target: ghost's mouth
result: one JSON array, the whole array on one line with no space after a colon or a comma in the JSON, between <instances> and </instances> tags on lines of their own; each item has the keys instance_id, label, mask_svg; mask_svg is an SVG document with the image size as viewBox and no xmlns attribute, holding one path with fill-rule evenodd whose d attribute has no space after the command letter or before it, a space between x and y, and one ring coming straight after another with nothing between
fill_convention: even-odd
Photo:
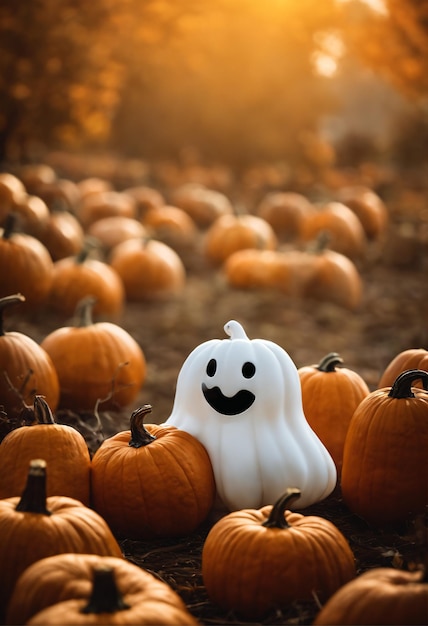
<instances>
[{"instance_id":1,"label":"ghost's mouth","mask_svg":"<svg viewBox=\"0 0 428 626\"><path fill-rule=\"evenodd\" d=\"M255 399L255 395L251 392L247 390L241 390L231 397L225 396L222 392L219 387L215 386L209 389L204 382L201 387L206 400L211 407L218 412L225 415L237 415L248 409L253 403Z\"/></svg>"}]
</instances>

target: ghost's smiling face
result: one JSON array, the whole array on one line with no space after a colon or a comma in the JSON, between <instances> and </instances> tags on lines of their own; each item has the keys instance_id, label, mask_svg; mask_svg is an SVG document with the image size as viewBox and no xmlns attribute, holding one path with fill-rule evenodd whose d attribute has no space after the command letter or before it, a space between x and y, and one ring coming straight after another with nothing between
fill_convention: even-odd
<instances>
[{"instance_id":1,"label":"ghost's smiling face","mask_svg":"<svg viewBox=\"0 0 428 626\"><path fill-rule=\"evenodd\" d=\"M227 415L237 415L244 412L251 407L254 402L256 397L253 392L245 388L239 389L236 393L231 396L225 395L220 386L214 384L210 387L203 381L202 386L203 394L210 407L220 414ZM245 361L242 366L241 373L244 380L253 378L256 372L256 366L250 361ZM215 358L211 358L208 363L206 369L206 373L207 377L213 379L213 384L218 367L218 363Z\"/></svg>"}]
</instances>

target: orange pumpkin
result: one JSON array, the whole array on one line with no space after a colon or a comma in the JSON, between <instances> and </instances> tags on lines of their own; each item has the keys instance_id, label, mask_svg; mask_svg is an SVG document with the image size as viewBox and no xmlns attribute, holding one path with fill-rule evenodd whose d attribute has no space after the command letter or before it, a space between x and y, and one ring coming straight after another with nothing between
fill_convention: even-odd
<instances>
[{"instance_id":1,"label":"orange pumpkin","mask_svg":"<svg viewBox=\"0 0 428 626\"><path fill-rule=\"evenodd\" d=\"M178 594L167 584L146 570L122 558L89 554L65 553L41 559L28 567L18 580L9 603L6 619L7 624L70 624L84 623L99 624L102 618L104 624L113 623L117 624L122 623L122 618L128 624L170 626L186 624L190 626L197 623Z\"/></svg>"},{"instance_id":2,"label":"orange pumpkin","mask_svg":"<svg viewBox=\"0 0 428 626\"><path fill-rule=\"evenodd\" d=\"M31 163L22 166L19 171L19 177L22 182L29 193L36 193L37 188L40 184L51 183L55 182L57 178L57 174L53 167L46 163Z\"/></svg>"},{"instance_id":3,"label":"orange pumpkin","mask_svg":"<svg viewBox=\"0 0 428 626\"><path fill-rule=\"evenodd\" d=\"M306 284L304 295L318 300L331 302L352 311L356 310L361 305L363 293L363 281L355 263L345 255L328 248L323 248L321 245L321 249L308 253L312 255L313 261L313 271Z\"/></svg>"},{"instance_id":4,"label":"orange pumpkin","mask_svg":"<svg viewBox=\"0 0 428 626\"><path fill-rule=\"evenodd\" d=\"M130 421L130 430L120 432L104 441L95 453L92 460L92 492L94 509L105 519L116 533L131 538L182 536L194 531L206 518L214 503L215 483L211 463L207 452L202 444L190 434L173 426L150 424L144 425L144 417L151 412L151 405L144 405L132 413Z\"/></svg>"},{"instance_id":5,"label":"orange pumpkin","mask_svg":"<svg viewBox=\"0 0 428 626\"><path fill-rule=\"evenodd\" d=\"M108 263L96 258L91 258L90 253L92 247L91 242L86 242L77 255L60 259L54 263L52 284L49 296L49 303L52 310L66 317L72 316L78 303L86 296L91 296L95 298L94 314L100 316L118 318L123 310L125 298L125 291L122 279L116 271Z\"/></svg>"},{"instance_id":6,"label":"orange pumpkin","mask_svg":"<svg viewBox=\"0 0 428 626\"><path fill-rule=\"evenodd\" d=\"M303 409L308 422L330 453L335 463L340 476L342 466L344 442L351 418L358 405L370 392L368 385L358 373L348 368L343 366L343 359L336 353L332 352L326 355L317 365L303 366L298 369L302 392Z\"/></svg>"},{"instance_id":7,"label":"orange pumpkin","mask_svg":"<svg viewBox=\"0 0 428 626\"><path fill-rule=\"evenodd\" d=\"M258 288L264 288L277 290L291 297L299 297L304 295L307 283L314 274L315 269L312 255L299 250L270 250L244 249L233 253L227 258L223 266L223 271L229 284L234 287L247 289Z\"/></svg>"},{"instance_id":8,"label":"orange pumpkin","mask_svg":"<svg viewBox=\"0 0 428 626\"><path fill-rule=\"evenodd\" d=\"M115 191L105 191L93 192L83 197L77 209L77 216L85 230L95 221L104 217L117 215L132 218L136 218L136 202L131 196L123 192Z\"/></svg>"},{"instance_id":9,"label":"orange pumpkin","mask_svg":"<svg viewBox=\"0 0 428 626\"><path fill-rule=\"evenodd\" d=\"M306 243L314 240L323 232L329 233L330 240L328 245L331 249L344 255L352 259L362 258L366 250L367 241L363 227L359 219L351 209L342 203L336 202L328 202L312 212L302 222L299 238L302 242Z\"/></svg>"},{"instance_id":10,"label":"orange pumpkin","mask_svg":"<svg viewBox=\"0 0 428 626\"><path fill-rule=\"evenodd\" d=\"M339 589L320 610L312 624L319 626L364 625L370 626L377 625L417 625L422 626L428 624L428 582L424 570L408 571L402 571L392 568L375 568L365 572Z\"/></svg>"},{"instance_id":11,"label":"orange pumpkin","mask_svg":"<svg viewBox=\"0 0 428 626\"><path fill-rule=\"evenodd\" d=\"M176 245L192 243L197 235L197 227L190 215L180 208L168 205L149 210L143 217L143 224L150 230L152 237L156 238L160 240L174 248Z\"/></svg>"},{"instance_id":12,"label":"orange pumpkin","mask_svg":"<svg viewBox=\"0 0 428 626\"><path fill-rule=\"evenodd\" d=\"M275 278L279 262L278 258L282 253L276 250L261 250L252 248L248 248L231 253L223 264L222 270L229 285L233 287L243 289L272 288L276 287Z\"/></svg>"},{"instance_id":13,"label":"orange pumpkin","mask_svg":"<svg viewBox=\"0 0 428 626\"><path fill-rule=\"evenodd\" d=\"M30 461L34 458L44 458L50 468L47 477L47 495L59 495L71 497L89 506L90 502L90 454L84 438L76 429L65 424L59 424L55 422L51 409L43 397L35 395L34 402L34 424L17 428L8 433L0 445L0 498L12 497L22 493L25 486Z\"/></svg>"},{"instance_id":14,"label":"orange pumpkin","mask_svg":"<svg viewBox=\"0 0 428 626\"><path fill-rule=\"evenodd\" d=\"M346 437L344 449L341 483L343 499L351 511L373 525L378 526L398 523L424 511L428 503L428 392L428 374L425 370L407 370L399 375L392 386L373 391L359 404L351 420ZM417 388L412 385L417 380L423 380L424 389Z\"/></svg>"},{"instance_id":15,"label":"orange pumpkin","mask_svg":"<svg viewBox=\"0 0 428 626\"><path fill-rule=\"evenodd\" d=\"M61 391L59 407L73 410L86 410L93 411L97 404L102 404L103 409L118 409L128 405L137 398L146 376L146 360L142 349L132 336L120 326L110 322L100 322L94 323L92 318L93 298L87 297L79 303L76 313L76 325L58 328L46 336L40 345L50 357L57 371Z\"/></svg>"},{"instance_id":16,"label":"orange pumpkin","mask_svg":"<svg viewBox=\"0 0 428 626\"><path fill-rule=\"evenodd\" d=\"M40 306L46 302L52 284L53 272L53 263L47 248L37 239L31 235L15 232L16 214L9 214L3 228L0 232L0 265L1 269L0 278L0 297L7 296L12 293L21 292L25 297L25 308L28 309Z\"/></svg>"},{"instance_id":17,"label":"orange pumpkin","mask_svg":"<svg viewBox=\"0 0 428 626\"><path fill-rule=\"evenodd\" d=\"M96 193L113 191L113 187L112 183L108 180L102 177L98 176L89 176L89 177L82 179L77 182L77 187L79 196L81 201L83 201L91 195L91 194Z\"/></svg>"},{"instance_id":18,"label":"orange pumpkin","mask_svg":"<svg viewBox=\"0 0 428 626\"><path fill-rule=\"evenodd\" d=\"M244 214L240 215L224 215L216 219L210 226L205 235L203 247L203 251L207 259L212 263L216 265L220 265L233 253L239 250L251 248L262 250L273 250L277 248L278 241L273 229L267 221L260 217L249 214Z\"/></svg>"},{"instance_id":19,"label":"orange pumpkin","mask_svg":"<svg viewBox=\"0 0 428 626\"><path fill-rule=\"evenodd\" d=\"M109 261L112 267L119 275L123 282L127 299L131 301L140 301L163 295L169 296L179 293L183 290L186 279L186 272L184 264L177 252L165 243L154 239L141 238L127 240L114 247L111 253Z\"/></svg>"},{"instance_id":20,"label":"orange pumpkin","mask_svg":"<svg viewBox=\"0 0 428 626\"><path fill-rule=\"evenodd\" d=\"M51 211L45 227L39 237L41 242L45 245L54 261L77 255L81 251L84 244L84 232L82 227L75 215L67 210L56 210Z\"/></svg>"},{"instance_id":21,"label":"orange pumpkin","mask_svg":"<svg viewBox=\"0 0 428 626\"><path fill-rule=\"evenodd\" d=\"M52 182L42 182L35 187L35 194L44 200L51 211L63 210L73 212L76 210L80 200L80 193L77 184L68 179L58 178Z\"/></svg>"},{"instance_id":22,"label":"orange pumpkin","mask_svg":"<svg viewBox=\"0 0 428 626\"><path fill-rule=\"evenodd\" d=\"M101 245L103 250L107 255L118 244L126 240L136 238L142 238L148 235L145 227L140 221L135 218L120 216L109 216L97 220L90 225L87 230L87 234L91 237L95 238Z\"/></svg>"},{"instance_id":23,"label":"orange pumpkin","mask_svg":"<svg viewBox=\"0 0 428 626\"><path fill-rule=\"evenodd\" d=\"M174 190L171 195L170 200L171 204L180 208L187 212L199 228L207 228L220 216L233 213L233 208L229 199L224 193L207 187L198 183L185 183Z\"/></svg>"},{"instance_id":24,"label":"orange pumpkin","mask_svg":"<svg viewBox=\"0 0 428 626\"><path fill-rule=\"evenodd\" d=\"M21 294L8 296L0 299L0 402L10 419L17 419L25 407L33 404L36 395L43 395L50 407L55 410L59 401L59 381L55 366L51 358L43 348L34 340L25 334L15 331L5 332L4 327L4 313L10 307L22 303L25 299Z\"/></svg>"},{"instance_id":25,"label":"orange pumpkin","mask_svg":"<svg viewBox=\"0 0 428 626\"><path fill-rule=\"evenodd\" d=\"M271 191L264 196L258 205L256 211L257 215L267 221L272 227L279 238L287 240L293 240L298 237L303 221L314 212L313 206L306 196L300 193L288 191Z\"/></svg>"},{"instance_id":26,"label":"orange pumpkin","mask_svg":"<svg viewBox=\"0 0 428 626\"><path fill-rule=\"evenodd\" d=\"M288 506L301 496L298 489L289 489L276 503L259 509L246 509L230 513L216 522L209 532L204 544L202 554L202 571L204 584L211 601L228 611L233 611L236 616L251 620L262 618L296 601L311 600L315 593L320 600L324 601L355 576L355 562L353 554L344 536L332 523L321 517L307 516L288 510Z\"/></svg>"},{"instance_id":27,"label":"orange pumpkin","mask_svg":"<svg viewBox=\"0 0 428 626\"><path fill-rule=\"evenodd\" d=\"M357 186L346 186L341 188L338 193L338 201L349 207L356 215L360 221L368 238L371 239L378 239L385 234L389 219L387 207L384 202L378 194L368 187L356 185Z\"/></svg>"},{"instance_id":28,"label":"orange pumpkin","mask_svg":"<svg viewBox=\"0 0 428 626\"><path fill-rule=\"evenodd\" d=\"M26 194L21 200L15 203L13 210L16 216L16 220L20 230L39 239L40 239L46 227L49 217L49 210L45 202L39 196Z\"/></svg>"},{"instance_id":29,"label":"orange pumpkin","mask_svg":"<svg viewBox=\"0 0 428 626\"><path fill-rule=\"evenodd\" d=\"M132 187L127 187L124 191L127 195L131 196L135 202L136 206L136 218L142 220L143 220L145 215L149 210L161 207L166 204L163 194L157 189L144 185L137 185Z\"/></svg>"},{"instance_id":30,"label":"orange pumpkin","mask_svg":"<svg viewBox=\"0 0 428 626\"><path fill-rule=\"evenodd\" d=\"M380 388L392 386L398 375L407 370L412 369L418 369L428 371L428 350L421 348L409 348L397 354L386 367L379 380L377 387ZM422 382L418 380L414 380L414 385L420 387L422 386Z\"/></svg>"},{"instance_id":31,"label":"orange pumpkin","mask_svg":"<svg viewBox=\"0 0 428 626\"><path fill-rule=\"evenodd\" d=\"M7 172L0 172L0 220L2 221L7 214L14 209L15 205L24 200L27 194L26 189L22 181L14 174Z\"/></svg>"},{"instance_id":32,"label":"orange pumpkin","mask_svg":"<svg viewBox=\"0 0 428 626\"><path fill-rule=\"evenodd\" d=\"M0 500L0 535L2 539L0 545L0 612L4 613L16 582L27 567L42 558L65 552L85 553L122 557L122 553L117 542L103 518L77 500L63 496L54 496L46 497L46 462L37 458L30 463L27 482L22 495Z\"/></svg>"}]
</instances>

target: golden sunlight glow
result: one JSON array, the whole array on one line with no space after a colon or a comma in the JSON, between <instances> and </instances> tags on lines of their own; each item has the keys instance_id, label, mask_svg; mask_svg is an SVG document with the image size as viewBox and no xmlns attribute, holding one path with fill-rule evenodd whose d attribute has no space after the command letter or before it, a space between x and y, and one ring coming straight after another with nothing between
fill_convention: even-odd
<instances>
[{"instance_id":1,"label":"golden sunlight glow","mask_svg":"<svg viewBox=\"0 0 428 626\"><path fill-rule=\"evenodd\" d=\"M385 0L359 0L362 2L367 5L374 11L381 14L387 14L387 8L385 2ZM348 2L351 0L336 0L339 2Z\"/></svg>"},{"instance_id":2,"label":"golden sunlight glow","mask_svg":"<svg viewBox=\"0 0 428 626\"><path fill-rule=\"evenodd\" d=\"M322 52L316 51L312 56L312 62L314 66L316 73L327 78L330 78L335 75L338 67L338 63L336 59L331 56L326 54Z\"/></svg>"},{"instance_id":3,"label":"golden sunlight glow","mask_svg":"<svg viewBox=\"0 0 428 626\"><path fill-rule=\"evenodd\" d=\"M311 56L312 63L317 74L329 78L333 77L336 73L338 68L338 63L345 51L345 46L342 38L335 32L320 32L315 35L315 41L318 48Z\"/></svg>"}]
</instances>

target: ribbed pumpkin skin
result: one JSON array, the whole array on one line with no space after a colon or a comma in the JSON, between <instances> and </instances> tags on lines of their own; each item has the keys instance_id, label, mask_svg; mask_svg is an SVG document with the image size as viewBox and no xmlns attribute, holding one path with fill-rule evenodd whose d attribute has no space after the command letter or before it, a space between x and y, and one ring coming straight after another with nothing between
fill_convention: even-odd
<instances>
[{"instance_id":1,"label":"ribbed pumpkin skin","mask_svg":"<svg viewBox=\"0 0 428 626\"><path fill-rule=\"evenodd\" d=\"M67 497L51 496L46 501L50 515L22 512L14 510L21 498L16 497L0 500L0 535L2 539L0 544L0 612L4 611L16 580L27 567L41 558L67 552L99 554L123 557L118 544L103 518L94 511L86 507L76 500Z\"/></svg>"},{"instance_id":2,"label":"ribbed pumpkin skin","mask_svg":"<svg viewBox=\"0 0 428 626\"><path fill-rule=\"evenodd\" d=\"M30 426L23 426L8 433L0 445L0 499L16 496L22 493L26 483L29 465L31 460L37 458L42 458L47 462L49 469L47 476L47 496L54 495L71 497L89 506L90 502L90 467L91 461L89 451L84 438L76 429L70 426L54 423L36 423Z\"/></svg>"},{"instance_id":3,"label":"ribbed pumpkin skin","mask_svg":"<svg viewBox=\"0 0 428 626\"><path fill-rule=\"evenodd\" d=\"M23 294L26 300L23 308L38 307L45 303L52 285L53 269L53 262L47 249L39 240L32 236L24 233L14 233L8 238L4 238L4 230L3 237L0 237L0 297L8 296L13 293L19 292Z\"/></svg>"},{"instance_id":4,"label":"ribbed pumpkin skin","mask_svg":"<svg viewBox=\"0 0 428 626\"><path fill-rule=\"evenodd\" d=\"M65 618L75 624L78 617L66 612L62 603L74 599L79 606L86 605L91 593L94 566L111 566L114 570L115 580L125 602L131 607L131 617L138 620L129 623L144 625L197 624L194 619L187 610L181 598L165 583L141 568L121 558L88 554L78 554L68 553L45 558L30 566L21 576L15 588L9 604L6 623L12 625L26 624L33 616L36 623L66 623L58 621ZM40 618L36 614L52 606L52 611L59 612L54 622L49 622L47 617ZM95 619L95 623L101 623L99 614ZM126 611L122 613L123 620L127 620ZM122 623L119 616L116 623Z\"/></svg>"},{"instance_id":5,"label":"ribbed pumpkin skin","mask_svg":"<svg viewBox=\"0 0 428 626\"><path fill-rule=\"evenodd\" d=\"M122 313L125 299L125 290L122 280L115 270L106 263L96 259L87 258L83 262L79 262L76 257L66 257L55 262L53 269L52 287L49 296L50 305L52 309L61 314L68 317L72 316L79 302L86 296L93 296L96 300L94 307L94 314L111 317L117 317Z\"/></svg>"},{"instance_id":6,"label":"ribbed pumpkin skin","mask_svg":"<svg viewBox=\"0 0 428 626\"><path fill-rule=\"evenodd\" d=\"M357 216L361 222L368 239L378 239L385 233L389 218L388 210L382 199L372 189L362 186L352 186L350 187L342 187L339 191L338 196L338 200L350 208Z\"/></svg>"},{"instance_id":7,"label":"ribbed pumpkin skin","mask_svg":"<svg viewBox=\"0 0 428 626\"><path fill-rule=\"evenodd\" d=\"M111 250L110 263L113 269L121 276L124 286L127 299L131 301L140 301L154 297L179 293L183 290L186 280L186 271L180 255L168 245L160 241L153 239L147 241L143 239L129 239L118 244Z\"/></svg>"},{"instance_id":8,"label":"ribbed pumpkin skin","mask_svg":"<svg viewBox=\"0 0 428 626\"><path fill-rule=\"evenodd\" d=\"M342 203L336 202L328 202L319 209L314 211L306 216L301 225L300 232L300 239L304 242L315 240L321 232L328 232L330 236L330 245L331 249L352 259L361 258L365 251L367 241L363 227L359 219L351 209Z\"/></svg>"},{"instance_id":9,"label":"ribbed pumpkin skin","mask_svg":"<svg viewBox=\"0 0 428 626\"><path fill-rule=\"evenodd\" d=\"M44 230L39 238L48 250L54 262L67 257L76 255L81 249L83 245L85 235L82 227L76 216L68 211L54 210L50 213L48 221Z\"/></svg>"},{"instance_id":10,"label":"ribbed pumpkin skin","mask_svg":"<svg viewBox=\"0 0 428 626\"><path fill-rule=\"evenodd\" d=\"M370 392L368 385L358 373L346 367L335 367L334 363L339 364L340 360L335 359L334 355L329 359L333 362L332 369L324 369L321 361L319 365L304 366L298 369L302 391L303 409L308 422L330 453L340 475L343 459L343 451L346 435L352 415L359 404Z\"/></svg>"},{"instance_id":11,"label":"ribbed pumpkin skin","mask_svg":"<svg viewBox=\"0 0 428 626\"><path fill-rule=\"evenodd\" d=\"M246 249L274 250L277 246L278 242L274 231L272 227L267 221L260 217L249 214L241 215L224 215L216 219L209 228L206 233L203 248L204 254L209 261L216 265L221 265L230 255L239 250Z\"/></svg>"},{"instance_id":12,"label":"ribbed pumpkin skin","mask_svg":"<svg viewBox=\"0 0 428 626\"><path fill-rule=\"evenodd\" d=\"M138 538L186 535L196 529L207 516L214 502L215 486L211 464L206 450L193 436L172 426L160 426L148 423L145 428L156 440L140 448L130 446L131 431L123 431L104 441L92 458L92 493L94 509L102 515L115 532L130 538Z\"/></svg>"},{"instance_id":13,"label":"ribbed pumpkin skin","mask_svg":"<svg viewBox=\"0 0 428 626\"><path fill-rule=\"evenodd\" d=\"M114 388L114 395L100 406L105 410L126 406L136 398L145 379L146 373L146 363L144 355L140 347L130 334L118 325L108 322L99 322L81 327L65 327L57 329L45 337L41 344L52 360L57 371L61 390L59 406L72 410L93 410L98 400L108 398Z\"/></svg>"},{"instance_id":14,"label":"ribbed pumpkin skin","mask_svg":"<svg viewBox=\"0 0 428 626\"><path fill-rule=\"evenodd\" d=\"M399 374L409 369L419 369L428 371L428 350L421 348L415 348L411 349L405 350L395 356L387 366L381 376L377 386L380 388L391 386ZM420 388L421 384L420 381L415 381L414 385Z\"/></svg>"},{"instance_id":15,"label":"ribbed pumpkin skin","mask_svg":"<svg viewBox=\"0 0 428 626\"><path fill-rule=\"evenodd\" d=\"M376 568L361 575L338 590L324 606L316 617L313 624L318 626L363 625L426 625L428 621L428 582L422 582L422 573L418 571L410 572L389 568Z\"/></svg>"},{"instance_id":16,"label":"ribbed pumpkin skin","mask_svg":"<svg viewBox=\"0 0 428 626\"><path fill-rule=\"evenodd\" d=\"M372 391L358 406L351 420L346 438L344 449L341 484L343 498L349 509L372 524L379 525L400 522L410 515L423 511L428 502L428 393L420 388L411 388L416 397L402 398L389 397L390 387Z\"/></svg>"},{"instance_id":17,"label":"ribbed pumpkin skin","mask_svg":"<svg viewBox=\"0 0 428 626\"><path fill-rule=\"evenodd\" d=\"M354 262L342 253L330 249L326 249L321 252L313 255L314 268L313 275L306 284L305 295L311 297L324 301L329 301L352 311L357 310L361 303L363 292L363 282L360 274Z\"/></svg>"},{"instance_id":18,"label":"ribbed pumpkin skin","mask_svg":"<svg viewBox=\"0 0 428 626\"><path fill-rule=\"evenodd\" d=\"M290 528L267 528L262 525L267 519L273 507L269 505L260 509L247 509L233 512L221 519L212 527L203 546L202 561L203 580L210 599L224 609L233 611L244 619L254 620L265 616L269 611L285 607L293 602L313 599L313 591L322 602L332 595L336 590L355 576L354 556L345 538L335 526L327 520L314 516L306 516L286 510L285 516Z\"/></svg>"},{"instance_id":19,"label":"ribbed pumpkin skin","mask_svg":"<svg viewBox=\"0 0 428 626\"><path fill-rule=\"evenodd\" d=\"M16 418L23 409L23 402L19 396L19 392L25 404L32 405L36 394L43 395L51 408L55 410L58 404L60 396L58 375L52 359L40 345L31 338L20 332L10 331L0 335L0 370L2 374L0 378L0 393L1 403L10 418Z\"/></svg>"}]
</instances>

